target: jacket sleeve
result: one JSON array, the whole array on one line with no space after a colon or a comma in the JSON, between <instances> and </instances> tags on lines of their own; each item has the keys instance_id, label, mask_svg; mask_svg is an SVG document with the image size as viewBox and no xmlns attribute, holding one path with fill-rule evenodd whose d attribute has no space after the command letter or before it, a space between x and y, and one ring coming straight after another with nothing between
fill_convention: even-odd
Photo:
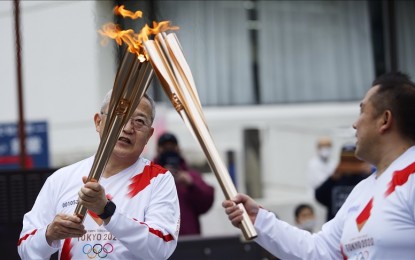
<instances>
[{"instance_id":1,"label":"jacket sleeve","mask_svg":"<svg viewBox=\"0 0 415 260\"><path fill-rule=\"evenodd\" d=\"M39 194L31 211L25 214L23 220L23 227L17 244L18 248L18 252L22 260L23 259L50 259L50 256L58 250L61 242L54 242L51 247L47 242L45 233L48 225L52 222L56 214L54 208L49 207L55 203L46 203L44 202L54 200L55 196L53 195L52 182L50 176L46 181Z\"/></svg>"},{"instance_id":2,"label":"jacket sleeve","mask_svg":"<svg viewBox=\"0 0 415 260\"><path fill-rule=\"evenodd\" d=\"M191 203L198 214L202 214L207 212L211 207L213 203L214 199L214 188L206 183L202 178L199 173L191 170L189 172L193 180L192 186L187 187L192 196L190 196L187 198Z\"/></svg>"},{"instance_id":3,"label":"jacket sleeve","mask_svg":"<svg viewBox=\"0 0 415 260\"><path fill-rule=\"evenodd\" d=\"M340 249L341 225L339 225L340 218L332 220L324 225L322 231L313 235L307 231L302 230L276 218L274 214L263 209L260 209L255 223L255 227L258 233L258 237L254 240L271 253L281 259L342 259L342 255Z\"/></svg>"},{"instance_id":4,"label":"jacket sleeve","mask_svg":"<svg viewBox=\"0 0 415 260\"><path fill-rule=\"evenodd\" d=\"M276 218L274 214L264 209L260 209L254 224L255 229L257 230L258 236L255 241L271 253L281 259L344 259L341 249L341 239L345 222L348 218L348 212L350 208L359 196L363 189L357 185L348 197L334 218L323 225L322 229L319 233L312 234L307 231L302 230Z\"/></svg>"},{"instance_id":5,"label":"jacket sleeve","mask_svg":"<svg viewBox=\"0 0 415 260\"><path fill-rule=\"evenodd\" d=\"M327 207L330 205L330 201L332 196L331 193L331 191L334 185L334 182L330 176L318 187L316 188L315 193L315 197L318 202Z\"/></svg>"},{"instance_id":6,"label":"jacket sleeve","mask_svg":"<svg viewBox=\"0 0 415 260\"><path fill-rule=\"evenodd\" d=\"M153 183L152 184L152 196L151 201L146 210L144 222L131 218L125 214L116 210L110 221L105 227L109 231L116 236L119 241L133 254L139 259L166 259L171 256L177 246L177 242L180 224L180 212L178 198L174 180L171 174L167 173Z\"/></svg>"}]
</instances>

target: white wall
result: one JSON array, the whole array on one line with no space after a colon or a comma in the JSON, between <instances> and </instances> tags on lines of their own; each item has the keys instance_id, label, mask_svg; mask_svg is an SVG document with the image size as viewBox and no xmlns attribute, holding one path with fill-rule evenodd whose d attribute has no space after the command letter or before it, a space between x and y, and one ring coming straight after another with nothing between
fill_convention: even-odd
<instances>
[{"instance_id":1,"label":"white wall","mask_svg":"<svg viewBox=\"0 0 415 260\"><path fill-rule=\"evenodd\" d=\"M68 164L95 153L99 141L92 120L94 114L99 108L101 100L106 92L111 88L115 78L116 66L114 60L113 46L100 46L100 37L97 31L105 22L112 21L111 3L106 1L21 1L24 99L26 120L46 120L49 125L49 138L52 168ZM225 160L224 153L228 150L234 150L236 154L238 181L238 190L244 192L243 159L243 130L247 128L259 128L261 135L261 161L264 196L261 203L275 212L282 218L292 223L292 211L295 204L305 201L312 201L306 192L305 176L304 172L306 163L314 152L316 138L321 135L331 135L335 142L335 150L339 150L342 143L354 138L350 127L358 113L358 102L348 103L283 105L277 106L225 107L211 107L204 110L211 133L219 151ZM13 11L13 1L0 1L0 26L2 33L0 44L1 105L0 122L17 122L17 108ZM204 157L201 149L170 104L159 104L155 125L157 135L166 129L176 133L187 158L193 162L203 161ZM202 218L204 235L230 234L240 232L230 225L220 205L223 199L223 195L213 174L206 174L206 180L216 186L216 201L211 211ZM153 159L156 138L152 138L143 155ZM318 207L319 217L324 218L324 212Z\"/></svg>"},{"instance_id":2,"label":"white wall","mask_svg":"<svg viewBox=\"0 0 415 260\"><path fill-rule=\"evenodd\" d=\"M81 157L85 152L92 153L99 140L94 132L93 117L94 113L100 105L103 94L112 87L116 70L111 46L100 46L101 38L97 31L104 23L112 20L111 2L105 1L21 1L21 27L24 109L26 121L45 120L49 123L49 135L50 151L52 166L65 164ZM2 94L0 96L0 103L2 107L0 114L0 122L17 122L18 118L17 101L14 22L13 9L13 1L0 1L0 26L2 30L2 39L0 47L0 69Z\"/></svg>"}]
</instances>

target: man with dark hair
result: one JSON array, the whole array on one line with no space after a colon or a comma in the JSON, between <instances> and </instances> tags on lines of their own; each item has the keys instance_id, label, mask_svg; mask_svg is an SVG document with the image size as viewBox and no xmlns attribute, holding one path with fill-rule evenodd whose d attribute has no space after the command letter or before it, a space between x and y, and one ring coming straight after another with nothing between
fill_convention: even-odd
<instances>
[{"instance_id":1,"label":"man with dark hair","mask_svg":"<svg viewBox=\"0 0 415 260\"><path fill-rule=\"evenodd\" d=\"M167 132L164 132L159 138L157 142L157 153L160 154L165 151L174 151L179 152L179 145L176 136L171 133Z\"/></svg>"},{"instance_id":2,"label":"man with dark hair","mask_svg":"<svg viewBox=\"0 0 415 260\"><path fill-rule=\"evenodd\" d=\"M260 207L258 203L245 194L239 194L231 200L225 200L222 204L233 226L239 227L242 219L242 211L236 204L242 203L255 226L258 236L255 241L279 258L288 259L413 259L415 255L415 106L415 85L404 73L392 72L381 76L374 81L360 105L360 114L353 126L356 130L356 156L374 166L376 171L357 185L350 194L334 218L328 222L322 227L322 231L312 235L275 218L274 214Z\"/></svg>"},{"instance_id":3,"label":"man with dark hair","mask_svg":"<svg viewBox=\"0 0 415 260\"><path fill-rule=\"evenodd\" d=\"M295 223L298 228L309 231L311 233L313 233L316 222L316 220L313 207L311 205L307 204L298 204L294 211Z\"/></svg>"}]
</instances>

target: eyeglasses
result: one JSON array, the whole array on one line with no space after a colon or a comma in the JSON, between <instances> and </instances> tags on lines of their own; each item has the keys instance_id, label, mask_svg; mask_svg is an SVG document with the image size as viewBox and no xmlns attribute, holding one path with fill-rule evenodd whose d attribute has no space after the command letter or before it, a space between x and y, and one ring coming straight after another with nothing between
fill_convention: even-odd
<instances>
[{"instance_id":1,"label":"eyeglasses","mask_svg":"<svg viewBox=\"0 0 415 260\"><path fill-rule=\"evenodd\" d=\"M130 120L132 126L135 131L139 131L144 130L142 129L149 126L146 123L144 118L139 116L135 117L131 117ZM99 112L103 115L107 116L108 114L109 113Z\"/></svg>"}]
</instances>

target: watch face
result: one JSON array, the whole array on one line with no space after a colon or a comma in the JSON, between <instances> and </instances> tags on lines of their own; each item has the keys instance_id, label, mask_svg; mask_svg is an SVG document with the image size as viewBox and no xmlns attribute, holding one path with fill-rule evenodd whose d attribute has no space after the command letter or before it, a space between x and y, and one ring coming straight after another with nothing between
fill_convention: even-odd
<instances>
[{"instance_id":1,"label":"watch face","mask_svg":"<svg viewBox=\"0 0 415 260\"><path fill-rule=\"evenodd\" d=\"M105 219L112 216L114 214L116 207L116 205L110 200L109 199L104 209L104 212L100 215L98 216L102 219Z\"/></svg>"},{"instance_id":2,"label":"watch face","mask_svg":"<svg viewBox=\"0 0 415 260\"><path fill-rule=\"evenodd\" d=\"M106 213L111 214L111 217L114 213L116 208L116 206L110 199L106 205L105 210Z\"/></svg>"}]
</instances>

